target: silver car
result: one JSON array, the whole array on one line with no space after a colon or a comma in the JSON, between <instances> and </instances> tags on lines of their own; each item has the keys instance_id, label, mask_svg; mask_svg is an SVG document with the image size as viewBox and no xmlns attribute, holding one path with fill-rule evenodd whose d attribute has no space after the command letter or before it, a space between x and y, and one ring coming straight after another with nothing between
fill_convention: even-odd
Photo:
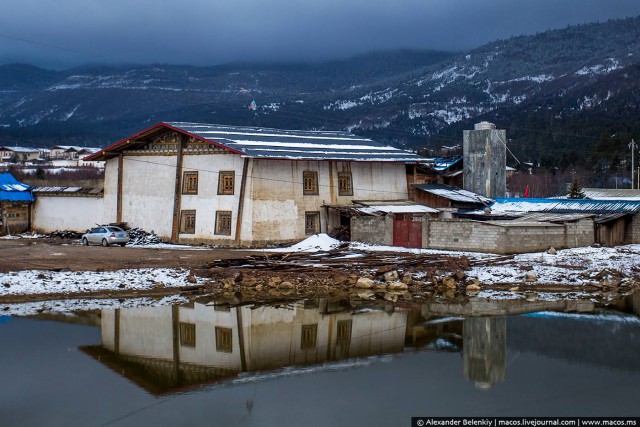
<instances>
[{"instance_id":1,"label":"silver car","mask_svg":"<svg viewBox=\"0 0 640 427\"><path fill-rule=\"evenodd\" d=\"M129 236L126 231L116 226L100 226L89 231L82 236L82 244L86 246L90 244L99 244L106 247L114 244L118 244L123 247L129 242Z\"/></svg>"}]
</instances>

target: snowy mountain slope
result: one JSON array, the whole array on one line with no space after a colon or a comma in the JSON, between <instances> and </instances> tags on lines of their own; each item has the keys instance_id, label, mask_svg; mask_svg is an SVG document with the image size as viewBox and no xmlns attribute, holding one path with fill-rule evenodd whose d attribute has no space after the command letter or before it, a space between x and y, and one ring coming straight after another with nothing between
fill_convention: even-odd
<instances>
[{"instance_id":1,"label":"snowy mountain slope","mask_svg":"<svg viewBox=\"0 0 640 427\"><path fill-rule=\"evenodd\" d=\"M371 54L340 61L315 64L235 64L213 67L167 66L94 67L60 71L50 71L22 65L0 66L0 138L35 145L92 140L92 145L108 143L157 121L190 121L310 129L344 129L395 145L408 147L450 145L462 136L460 130L481 119L488 119L510 129L510 137L518 138L517 128L526 126L542 128L562 122L579 123L604 111L627 111L637 107L637 99L628 96L640 87L640 78L634 70L640 62L640 17L636 17L499 40L462 54L404 51ZM640 131L640 119L622 113L625 129ZM248 109L254 99L257 105L256 111ZM534 149L543 150L545 145L539 142ZM596 127L593 132L611 131Z\"/></svg>"}]
</instances>

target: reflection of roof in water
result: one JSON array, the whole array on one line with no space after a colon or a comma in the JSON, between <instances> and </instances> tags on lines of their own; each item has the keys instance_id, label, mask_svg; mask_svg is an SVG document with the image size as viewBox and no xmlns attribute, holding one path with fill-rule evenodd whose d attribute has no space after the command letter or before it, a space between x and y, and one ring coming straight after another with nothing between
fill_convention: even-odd
<instances>
[{"instance_id":1,"label":"reflection of roof in water","mask_svg":"<svg viewBox=\"0 0 640 427\"><path fill-rule=\"evenodd\" d=\"M176 366L172 361L143 357L118 355L100 346L82 346L80 350L107 366L114 372L123 376L153 395L160 395L188 390L206 383L212 383L235 377L238 373L220 368L187 364L183 363L178 364L176 374Z\"/></svg>"}]
</instances>

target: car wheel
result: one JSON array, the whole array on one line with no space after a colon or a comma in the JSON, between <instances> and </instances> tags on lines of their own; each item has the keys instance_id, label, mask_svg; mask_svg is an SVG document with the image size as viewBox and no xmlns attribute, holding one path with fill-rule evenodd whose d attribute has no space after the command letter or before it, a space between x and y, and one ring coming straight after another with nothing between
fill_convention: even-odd
<instances>
[{"instance_id":1,"label":"car wheel","mask_svg":"<svg viewBox=\"0 0 640 427\"><path fill-rule=\"evenodd\" d=\"M121 248L122 247L125 247L126 245L126 243L120 243Z\"/></svg>"},{"instance_id":2,"label":"car wheel","mask_svg":"<svg viewBox=\"0 0 640 427\"><path fill-rule=\"evenodd\" d=\"M88 240L85 238L83 238L82 241L83 246L88 246L89 244Z\"/></svg>"},{"instance_id":3,"label":"car wheel","mask_svg":"<svg viewBox=\"0 0 640 427\"><path fill-rule=\"evenodd\" d=\"M102 239L102 246L104 247L108 247L109 245L108 241L106 240L108 239Z\"/></svg>"}]
</instances>

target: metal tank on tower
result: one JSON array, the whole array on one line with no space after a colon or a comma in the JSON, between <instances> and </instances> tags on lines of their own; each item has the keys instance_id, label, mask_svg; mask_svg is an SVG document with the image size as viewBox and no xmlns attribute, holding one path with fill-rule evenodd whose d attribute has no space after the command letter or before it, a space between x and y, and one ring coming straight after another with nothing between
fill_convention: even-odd
<instances>
[{"instance_id":1,"label":"metal tank on tower","mask_svg":"<svg viewBox=\"0 0 640 427\"><path fill-rule=\"evenodd\" d=\"M474 126L474 130L463 130L464 189L490 198L500 198L505 197L506 189L506 130L497 129L493 123L487 122L480 122Z\"/></svg>"}]
</instances>

